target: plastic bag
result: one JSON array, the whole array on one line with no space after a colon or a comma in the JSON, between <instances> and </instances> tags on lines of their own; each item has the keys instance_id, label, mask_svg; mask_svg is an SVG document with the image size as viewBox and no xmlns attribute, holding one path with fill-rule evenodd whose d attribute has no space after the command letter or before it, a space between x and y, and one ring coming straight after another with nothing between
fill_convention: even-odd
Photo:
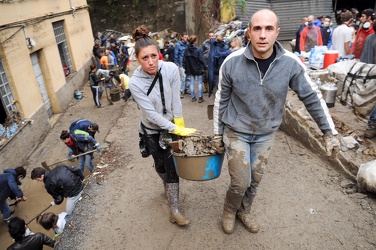
<instances>
[{"instance_id":1,"label":"plastic bag","mask_svg":"<svg viewBox=\"0 0 376 250\"><path fill-rule=\"evenodd\" d=\"M361 164L357 174L357 181L358 191L360 192L364 192L366 191L376 193L376 160L375 160L362 164Z\"/></svg>"}]
</instances>

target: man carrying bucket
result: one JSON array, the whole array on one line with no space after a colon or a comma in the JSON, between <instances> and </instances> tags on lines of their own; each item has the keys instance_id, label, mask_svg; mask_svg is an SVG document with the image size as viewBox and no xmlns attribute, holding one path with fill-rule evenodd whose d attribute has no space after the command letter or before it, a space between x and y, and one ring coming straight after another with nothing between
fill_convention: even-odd
<instances>
[{"instance_id":1,"label":"man carrying bucket","mask_svg":"<svg viewBox=\"0 0 376 250\"><path fill-rule=\"evenodd\" d=\"M229 172L231 179L226 195L222 219L222 226L225 233L230 234L234 231L236 215L238 216L248 231L256 234L259 230L259 226L255 218L251 216L251 206L262 178L274 140L276 131L281 124L284 105L289 87L295 91L323 133L327 155L331 157L333 149L338 149L339 143L335 135L337 134L325 103L318 95L316 86L309 78L301 61L290 52L286 51L276 39L280 31L278 18L274 12L268 9L261 9L252 16L247 33L250 40L247 46L232 53L225 60L219 72L219 84L214 105L214 132L217 146L221 146L223 141L227 155Z\"/></svg>"}]
</instances>

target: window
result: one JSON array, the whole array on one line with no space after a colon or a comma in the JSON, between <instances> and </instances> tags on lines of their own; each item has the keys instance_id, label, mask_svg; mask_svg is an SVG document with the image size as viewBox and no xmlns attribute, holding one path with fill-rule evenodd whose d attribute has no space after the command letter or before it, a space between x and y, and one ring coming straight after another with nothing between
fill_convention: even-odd
<instances>
[{"instance_id":1,"label":"window","mask_svg":"<svg viewBox=\"0 0 376 250\"><path fill-rule=\"evenodd\" d=\"M11 110L15 111L18 109L17 108L14 102L14 98L10 87L9 82L4 69L1 59L0 60L0 100L1 98L0 107L0 123L4 123L5 119L7 115Z\"/></svg>"},{"instance_id":2,"label":"window","mask_svg":"<svg viewBox=\"0 0 376 250\"><path fill-rule=\"evenodd\" d=\"M66 76L71 72L73 72L73 69L70 56L69 50L64 31L63 21L60 21L52 23L54 31L56 42L58 46L59 53L63 68L64 72Z\"/></svg>"}]
</instances>

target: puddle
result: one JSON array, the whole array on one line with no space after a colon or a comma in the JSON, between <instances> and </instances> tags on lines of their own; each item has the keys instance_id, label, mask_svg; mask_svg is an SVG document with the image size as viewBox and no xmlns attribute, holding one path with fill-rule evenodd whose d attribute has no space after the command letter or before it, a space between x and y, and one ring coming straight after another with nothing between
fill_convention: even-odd
<instances>
[{"instance_id":1,"label":"puddle","mask_svg":"<svg viewBox=\"0 0 376 250\"><path fill-rule=\"evenodd\" d=\"M23 181L20 187L27 198L27 201L23 202L19 202L15 207L15 212L12 216L17 216L25 220L26 224L28 222L47 207L48 207L53 199L51 195L49 195L44 187L44 184L35 180L31 180L30 175L33 167L29 167L27 170L27 177ZM6 222L0 221L0 249L5 249L13 243L13 238L10 237L7 226ZM45 234L51 238L54 236L53 230L48 231L44 229L41 225L37 224L34 219L29 225L30 230L35 233L40 232ZM64 202L57 206L51 207L45 212L52 212L56 214L60 213L65 211L66 199L64 199ZM43 249L53 249L45 245ZM85 177L89 174L85 168ZM0 215L2 221L2 215ZM13 203L13 199L11 203Z\"/></svg>"}]
</instances>

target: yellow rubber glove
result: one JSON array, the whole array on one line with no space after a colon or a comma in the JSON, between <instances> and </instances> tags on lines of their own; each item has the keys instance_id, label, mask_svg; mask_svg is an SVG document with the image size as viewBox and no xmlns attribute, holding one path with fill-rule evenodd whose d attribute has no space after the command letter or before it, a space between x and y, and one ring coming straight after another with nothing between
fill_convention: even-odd
<instances>
[{"instance_id":1,"label":"yellow rubber glove","mask_svg":"<svg viewBox=\"0 0 376 250\"><path fill-rule=\"evenodd\" d=\"M184 128L177 126L176 125L176 129L170 133L180 136L189 136L195 133L196 131L196 129L192 128Z\"/></svg>"},{"instance_id":2,"label":"yellow rubber glove","mask_svg":"<svg viewBox=\"0 0 376 250\"><path fill-rule=\"evenodd\" d=\"M173 120L175 125L182 128L185 128L184 118L182 117L180 118L174 118Z\"/></svg>"}]
</instances>

